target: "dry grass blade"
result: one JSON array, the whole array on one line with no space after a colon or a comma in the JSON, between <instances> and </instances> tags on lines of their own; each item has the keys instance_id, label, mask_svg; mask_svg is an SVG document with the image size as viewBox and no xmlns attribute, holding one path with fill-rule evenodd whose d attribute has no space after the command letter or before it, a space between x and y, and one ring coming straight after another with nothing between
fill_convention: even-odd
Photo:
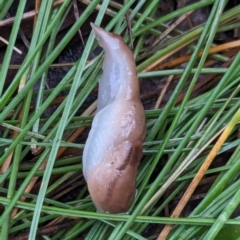
<instances>
[{"instance_id":1,"label":"dry grass blade","mask_svg":"<svg viewBox=\"0 0 240 240\"><path fill-rule=\"evenodd\" d=\"M236 113L232 119L228 124L223 132L217 141L200 168L189 186L182 197L177 206L171 215L171 217L177 217L179 216L189 200L195 190L199 184L204 175L213 161L219 151L231 133L236 124L240 119L240 108ZM166 225L158 237L158 240L165 240L171 230L172 226L170 225Z\"/></svg>"},{"instance_id":2,"label":"dry grass blade","mask_svg":"<svg viewBox=\"0 0 240 240\"><path fill-rule=\"evenodd\" d=\"M185 42L183 45L175 49L171 52L167 54L163 57L162 57L143 70L142 72L147 72L153 69L156 69L157 66L166 59L168 58L182 49L186 46L188 45L196 39L194 38L190 40Z\"/></svg>"},{"instance_id":3,"label":"dry grass blade","mask_svg":"<svg viewBox=\"0 0 240 240\"><path fill-rule=\"evenodd\" d=\"M237 41L234 41L226 43L216 46L211 47L209 53L210 54L212 54L226 51L232 48L236 48L236 50L239 50L240 46L240 40L235 40ZM191 55L187 55L183 56L165 63L164 63L160 65L153 69L157 70L161 70L161 69L174 67L183 63L188 62L191 57ZM201 57L203 52L200 52L199 57Z\"/></svg>"}]
</instances>

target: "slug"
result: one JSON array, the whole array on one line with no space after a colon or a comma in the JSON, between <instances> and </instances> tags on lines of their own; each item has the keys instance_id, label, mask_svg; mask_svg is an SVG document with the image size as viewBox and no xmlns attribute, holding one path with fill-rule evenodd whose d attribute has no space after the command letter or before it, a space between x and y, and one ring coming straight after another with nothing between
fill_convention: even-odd
<instances>
[{"instance_id":1,"label":"slug","mask_svg":"<svg viewBox=\"0 0 240 240\"><path fill-rule=\"evenodd\" d=\"M94 34L99 44L105 50L105 56L103 66L103 73L99 81L99 86L97 112L93 120L91 129L83 153L83 174L88 186L89 193L98 211L109 213L123 213L127 212L135 196L136 188L136 179L138 167L142 156L142 148L146 130L144 109L140 99L139 86L134 58L131 51L120 36L116 34L108 32L101 28L91 23Z\"/></svg>"}]
</instances>

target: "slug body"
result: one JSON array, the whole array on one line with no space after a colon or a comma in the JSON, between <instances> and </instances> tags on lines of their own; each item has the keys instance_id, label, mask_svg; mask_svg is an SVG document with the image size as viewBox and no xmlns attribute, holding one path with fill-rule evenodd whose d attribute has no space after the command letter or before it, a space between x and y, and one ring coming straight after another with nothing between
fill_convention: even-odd
<instances>
[{"instance_id":1,"label":"slug body","mask_svg":"<svg viewBox=\"0 0 240 240\"><path fill-rule=\"evenodd\" d=\"M123 213L127 211L134 198L136 189L136 178L138 167L142 154L142 146L145 136L145 117L143 105L140 100L139 87L135 63L132 53L121 37L113 33L110 33L101 28L91 24L95 35L100 45L105 50L105 56L103 66L103 74L99 81L99 87L97 113L93 120L92 127L85 146L83 154L83 173L86 180L91 197L98 211L112 213Z\"/></svg>"}]
</instances>

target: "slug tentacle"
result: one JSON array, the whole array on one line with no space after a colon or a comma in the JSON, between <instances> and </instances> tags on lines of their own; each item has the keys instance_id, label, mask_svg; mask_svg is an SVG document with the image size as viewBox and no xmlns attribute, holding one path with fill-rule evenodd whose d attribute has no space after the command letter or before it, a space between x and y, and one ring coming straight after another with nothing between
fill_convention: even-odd
<instances>
[{"instance_id":1,"label":"slug tentacle","mask_svg":"<svg viewBox=\"0 0 240 240\"><path fill-rule=\"evenodd\" d=\"M91 24L95 35L100 45L105 50L105 56L103 66L103 74L99 81L99 88L97 113L93 120L92 127L85 146L83 154L83 173L86 180L91 197L97 209L100 211L112 213L122 213L127 211L135 196L136 178L138 167L142 154L142 146L145 136L145 116L144 109L140 100L139 91L139 84L136 71L135 62L131 51L120 36L108 32L101 28Z\"/></svg>"}]
</instances>

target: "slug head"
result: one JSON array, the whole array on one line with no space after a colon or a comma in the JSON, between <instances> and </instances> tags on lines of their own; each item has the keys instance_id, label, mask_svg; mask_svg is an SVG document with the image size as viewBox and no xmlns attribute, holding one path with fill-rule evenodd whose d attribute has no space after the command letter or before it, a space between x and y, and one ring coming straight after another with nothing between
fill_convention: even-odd
<instances>
[{"instance_id":1,"label":"slug head","mask_svg":"<svg viewBox=\"0 0 240 240\"><path fill-rule=\"evenodd\" d=\"M90 23L93 30L95 36L99 44L105 51L120 50L121 50L121 48L125 47L125 44L122 38L118 35L117 34L105 31L103 28L99 27L92 23Z\"/></svg>"}]
</instances>

